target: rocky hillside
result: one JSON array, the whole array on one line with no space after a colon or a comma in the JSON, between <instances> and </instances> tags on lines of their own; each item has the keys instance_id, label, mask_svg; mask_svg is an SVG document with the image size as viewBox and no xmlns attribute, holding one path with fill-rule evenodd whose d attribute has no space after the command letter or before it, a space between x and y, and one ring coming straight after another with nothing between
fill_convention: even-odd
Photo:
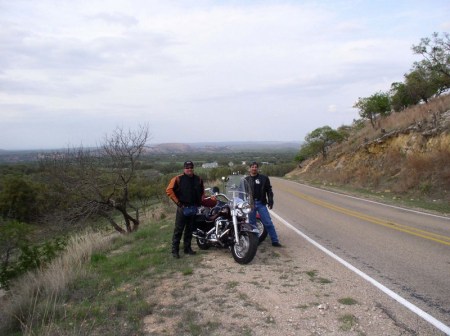
<instances>
[{"instance_id":1,"label":"rocky hillside","mask_svg":"<svg viewBox=\"0 0 450 336\"><path fill-rule=\"evenodd\" d=\"M378 121L378 126L374 128L368 123L359 128L353 126L350 136L343 142L329 148L326 158L320 156L302 162L296 170L287 175L287 177L305 181L366 189L378 193L390 193L399 197L413 197L431 200L450 206L450 95L446 95L432 101L391 115Z\"/></svg>"},{"instance_id":2,"label":"rocky hillside","mask_svg":"<svg viewBox=\"0 0 450 336\"><path fill-rule=\"evenodd\" d=\"M187 143L165 143L152 145L151 147L147 148L146 153L157 154L172 154L195 153L233 153L237 151L260 152L276 152L281 150L284 151L297 151L301 144L299 141L286 142L280 141L243 141L239 142L209 142Z\"/></svg>"}]
</instances>

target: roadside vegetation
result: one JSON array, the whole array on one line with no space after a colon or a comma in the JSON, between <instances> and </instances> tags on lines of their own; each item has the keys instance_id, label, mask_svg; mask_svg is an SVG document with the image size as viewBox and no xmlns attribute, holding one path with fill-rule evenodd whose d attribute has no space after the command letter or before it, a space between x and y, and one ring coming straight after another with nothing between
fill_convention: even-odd
<instances>
[{"instance_id":1,"label":"roadside vegetation","mask_svg":"<svg viewBox=\"0 0 450 336\"><path fill-rule=\"evenodd\" d=\"M367 198L374 198L382 202L424 209L450 214L450 94L431 99L427 104L421 104L383 118L380 122L384 131L374 129L368 124L352 129L343 141L333 143L326 147L326 157L320 152L300 160L297 169L286 175L291 179L321 187L358 195Z\"/></svg>"},{"instance_id":2,"label":"roadside vegetation","mask_svg":"<svg viewBox=\"0 0 450 336\"><path fill-rule=\"evenodd\" d=\"M180 172L187 155L148 155L143 150L148 135L146 126L127 132L118 128L97 148L70 148L65 151L49 152L37 163L0 164L0 335L52 335L139 334L143 317L151 314L152 306L147 296L163 277L170 277L175 271L187 277L193 273L194 265L174 263L167 255L173 227L173 218L167 219L173 211L165 192L169 179ZM243 152L219 155L222 164L215 168L201 168L202 163L210 162L211 157L203 153L188 155L196 164L196 173L203 177L207 186L222 186L221 177L236 172L244 173L248 169L244 161L261 160L265 174L281 176L294 169L293 152Z\"/></svg>"},{"instance_id":3,"label":"roadside vegetation","mask_svg":"<svg viewBox=\"0 0 450 336\"><path fill-rule=\"evenodd\" d=\"M376 92L368 97L359 97L353 107L358 109L361 119L355 120L351 126L344 125L335 130L328 126L320 127L314 130L305 137L305 143L301 148L295 159L300 162L320 154L325 157L332 146L349 140L359 146L365 139L371 139L380 132L385 133L390 130L409 126L416 121L421 121L428 118L436 118L438 114L448 111L449 107L449 98L444 94L450 90L450 33L444 33L440 34L435 32L432 37L422 38L419 44L412 46L412 53L423 56L422 60L414 63L409 73L404 74L404 82L393 82L389 90ZM435 99L442 96L446 96L441 99Z\"/></svg>"},{"instance_id":4,"label":"roadside vegetation","mask_svg":"<svg viewBox=\"0 0 450 336\"><path fill-rule=\"evenodd\" d=\"M147 295L158 285L161 278L170 276L175 271L189 276L188 270L192 265L178 263L168 256L167 247L172 231L172 220L160 219L165 217L159 208L150 212L148 216L155 219L146 221L139 231L131 235L121 235L110 229L84 232L73 236L69 242L67 249L45 267L35 272L30 272L12 284L8 300L2 307L2 321L0 333L5 335L139 335L141 331L143 317L151 314L152 304Z\"/></svg>"},{"instance_id":5,"label":"roadside vegetation","mask_svg":"<svg viewBox=\"0 0 450 336\"><path fill-rule=\"evenodd\" d=\"M290 178L324 187L339 189L396 203L400 202L404 205L450 213L450 96L448 92L450 88L450 34L446 33L441 34L435 33L429 38L423 38L418 45L412 46L413 53L423 56L423 60L414 63L410 72L404 75L404 82L392 83L390 90L383 92L377 92L368 97L360 97L353 106L359 110L360 119L354 121L352 125L344 125L336 129L326 126L315 129L305 137L305 142L296 156L296 160L299 164L296 172L288 174Z\"/></svg>"}]
</instances>

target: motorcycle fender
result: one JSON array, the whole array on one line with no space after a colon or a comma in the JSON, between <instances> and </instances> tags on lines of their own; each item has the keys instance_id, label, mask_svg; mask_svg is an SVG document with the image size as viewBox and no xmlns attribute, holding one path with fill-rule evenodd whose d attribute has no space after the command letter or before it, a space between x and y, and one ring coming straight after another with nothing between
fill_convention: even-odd
<instances>
[{"instance_id":1,"label":"motorcycle fender","mask_svg":"<svg viewBox=\"0 0 450 336\"><path fill-rule=\"evenodd\" d=\"M259 233L258 229L253 227L251 224L247 223L243 223L241 226L240 231L252 232L257 234Z\"/></svg>"}]
</instances>

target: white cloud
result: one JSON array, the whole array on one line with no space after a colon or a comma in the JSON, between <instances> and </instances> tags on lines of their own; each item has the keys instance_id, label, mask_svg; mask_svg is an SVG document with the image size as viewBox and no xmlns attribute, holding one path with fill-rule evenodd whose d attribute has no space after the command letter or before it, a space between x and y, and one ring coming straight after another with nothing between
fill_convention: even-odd
<instances>
[{"instance_id":1,"label":"white cloud","mask_svg":"<svg viewBox=\"0 0 450 336\"><path fill-rule=\"evenodd\" d=\"M424 5L420 1L371 3L358 1L252 1L108 1L108 7L103 1L93 0L85 2L43 0L34 2L17 0L13 2L0 2L0 42L2 46L0 57L0 148L61 147L69 142L89 144L99 140L117 126L134 127L141 123L149 123L154 142L189 142L213 140L302 140L308 132L323 125L338 126L359 117L352 106L358 97L389 89L390 83L401 80L416 58L412 53L411 46L446 24L449 5L442 0ZM230 127L212 127L217 120L234 120ZM245 127L236 127L238 119Z\"/></svg>"}]
</instances>

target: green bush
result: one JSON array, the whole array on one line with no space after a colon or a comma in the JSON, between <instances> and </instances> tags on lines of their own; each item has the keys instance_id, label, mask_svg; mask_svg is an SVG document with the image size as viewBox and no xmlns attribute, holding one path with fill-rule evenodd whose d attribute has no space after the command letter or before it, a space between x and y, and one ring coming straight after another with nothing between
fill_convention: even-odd
<instances>
[{"instance_id":1,"label":"green bush","mask_svg":"<svg viewBox=\"0 0 450 336\"><path fill-rule=\"evenodd\" d=\"M66 239L60 238L56 238L47 241L41 244L30 244L29 234L33 231L30 225L16 221L10 221L5 223L0 223L0 256L1 260L0 269L0 288L8 288L11 280L32 269L43 266L56 257L60 251L64 250L66 243Z\"/></svg>"}]
</instances>

